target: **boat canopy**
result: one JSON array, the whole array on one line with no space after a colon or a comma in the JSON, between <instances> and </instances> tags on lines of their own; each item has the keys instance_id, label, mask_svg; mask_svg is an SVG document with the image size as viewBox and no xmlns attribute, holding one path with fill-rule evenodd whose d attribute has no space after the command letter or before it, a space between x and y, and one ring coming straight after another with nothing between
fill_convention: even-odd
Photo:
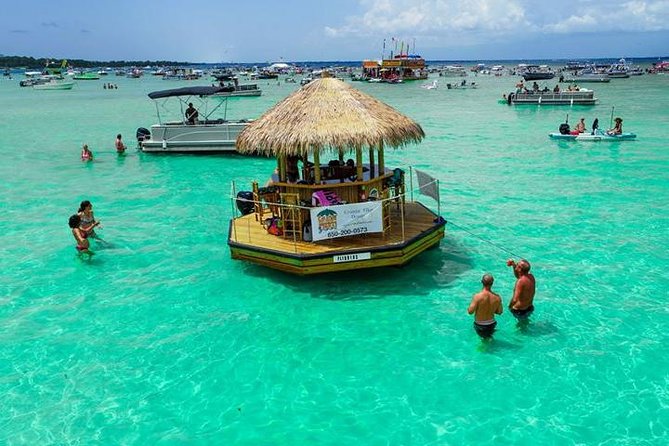
<instances>
[{"instance_id":1,"label":"boat canopy","mask_svg":"<svg viewBox=\"0 0 669 446\"><path fill-rule=\"evenodd\" d=\"M156 99L180 96L208 96L216 94L216 93L229 91L230 90L222 87L202 86L194 86L190 87L185 87L181 88L157 91L149 93L148 96L152 99Z\"/></svg>"}]
</instances>

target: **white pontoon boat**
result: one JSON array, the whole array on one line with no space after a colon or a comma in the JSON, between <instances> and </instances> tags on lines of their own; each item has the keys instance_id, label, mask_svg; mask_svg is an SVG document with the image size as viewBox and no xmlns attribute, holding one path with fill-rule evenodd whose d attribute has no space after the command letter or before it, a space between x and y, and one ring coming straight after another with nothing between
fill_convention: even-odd
<instances>
[{"instance_id":1,"label":"white pontoon boat","mask_svg":"<svg viewBox=\"0 0 669 446\"><path fill-rule=\"evenodd\" d=\"M158 120L158 124L151 125L150 131L141 127L137 131L137 137L141 150L145 152L234 152L237 136L246 126L249 121L244 119L231 121L226 119L228 99L219 100L210 102L208 99L223 90L219 87L201 86L194 86L153 92L148 95L155 103ZM166 107L172 97L178 101L180 117L178 121L164 121L160 110L166 116L171 111ZM191 123L186 120L186 109L192 101L198 111L198 118ZM218 116L222 109L222 117Z\"/></svg>"}]
</instances>

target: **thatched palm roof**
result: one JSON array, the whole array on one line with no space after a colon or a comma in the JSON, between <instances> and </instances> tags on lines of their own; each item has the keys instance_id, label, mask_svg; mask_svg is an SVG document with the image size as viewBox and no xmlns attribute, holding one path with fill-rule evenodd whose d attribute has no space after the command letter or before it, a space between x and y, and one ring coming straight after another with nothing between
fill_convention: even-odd
<instances>
[{"instance_id":1,"label":"thatched palm roof","mask_svg":"<svg viewBox=\"0 0 669 446\"><path fill-rule=\"evenodd\" d=\"M242 153L259 153L271 156L282 155L304 155L319 151L347 152L358 148L395 147L400 147L411 142L419 142L425 135L420 125L388 105L354 88L342 81L332 78L322 78L311 82L289 96L246 127L240 134L237 140L237 150Z\"/></svg>"}]
</instances>

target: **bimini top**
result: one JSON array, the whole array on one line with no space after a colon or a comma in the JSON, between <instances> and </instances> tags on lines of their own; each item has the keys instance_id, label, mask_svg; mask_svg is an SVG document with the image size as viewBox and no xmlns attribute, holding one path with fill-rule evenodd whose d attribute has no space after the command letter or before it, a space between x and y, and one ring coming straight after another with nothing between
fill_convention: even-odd
<instances>
[{"instance_id":1,"label":"bimini top","mask_svg":"<svg viewBox=\"0 0 669 446\"><path fill-rule=\"evenodd\" d=\"M209 96L221 92L228 92L230 91L229 87L196 86L186 87L181 88L157 91L149 93L148 96L152 99L156 99L180 96Z\"/></svg>"}]
</instances>

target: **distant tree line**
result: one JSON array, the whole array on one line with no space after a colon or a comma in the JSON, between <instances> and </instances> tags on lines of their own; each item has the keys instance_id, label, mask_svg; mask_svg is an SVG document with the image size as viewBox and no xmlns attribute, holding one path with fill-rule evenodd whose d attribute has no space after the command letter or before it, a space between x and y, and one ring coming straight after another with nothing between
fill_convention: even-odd
<instances>
[{"instance_id":1,"label":"distant tree line","mask_svg":"<svg viewBox=\"0 0 669 446\"><path fill-rule=\"evenodd\" d=\"M156 61L127 61L123 60L111 61L90 61L79 59L66 59L69 66L80 68L113 67L146 66L146 65L157 66L177 66L189 65L190 63L186 62L168 61L164 60ZM22 67L40 69L44 68L49 62L51 66L59 66L64 58L37 58L22 56L0 56L0 67Z\"/></svg>"}]
</instances>

